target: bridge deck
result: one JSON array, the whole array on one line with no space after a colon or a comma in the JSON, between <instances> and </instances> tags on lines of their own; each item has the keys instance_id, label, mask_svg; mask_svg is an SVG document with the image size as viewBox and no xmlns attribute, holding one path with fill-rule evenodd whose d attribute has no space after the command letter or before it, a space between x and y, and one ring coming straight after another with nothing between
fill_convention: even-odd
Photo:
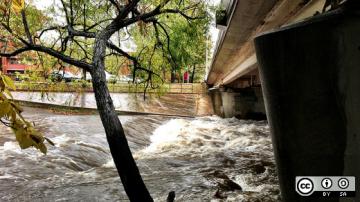
<instances>
[{"instance_id":1,"label":"bridge deck","mask_svg":"<svg viewBox=\"0 0 360 202\"><path fill-rule=\"evenodd\" d=\"M260 83L257 73L257 62L253 42L253 38L257 35L275 28L291 23L296 22L313 15L322 8L325 0L311 0L305 4L303 0L268 0L264 1L254 0L239 0L233 1L235 5L231 7L232 9L226 30L220 31L216 49L215 48L214 58L207 77L207 84L215 86L223 86L230 85L243 76L249 74L253 74L255 79Z\"/></svg>"}]
</instances>

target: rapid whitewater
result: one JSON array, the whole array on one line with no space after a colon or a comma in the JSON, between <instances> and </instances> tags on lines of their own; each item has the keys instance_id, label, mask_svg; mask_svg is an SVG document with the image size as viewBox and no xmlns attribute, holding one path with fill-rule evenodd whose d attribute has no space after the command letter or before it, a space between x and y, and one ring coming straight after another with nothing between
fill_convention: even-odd
<instances>
[{"instance_id":1,"label":"rapid whitewater","mask_svg":"<svg viewBox=\"0 0 360 202\"><path fill-rule=\"evenodd\" d=\"M234 118L224 119L214 116L195 118L165 117L158 116L119 116L125 128L130 146L145 182L155 201L165 201L168 191L176 191L176 201L280 201L279 188L275 169L275 165L268 125L265 121L251 121L239 120ZM25 108L25 115L27 119L35 122L37 128L55 142L55 147L49 146L48 155L43 155L34 149L21 150L15 141L15 137L8 128L0 125L0 201L128 201L125 194L110 155L103 128L98 115L63 115L44 110L32 108Z\"/></svg>"}]
</instances>

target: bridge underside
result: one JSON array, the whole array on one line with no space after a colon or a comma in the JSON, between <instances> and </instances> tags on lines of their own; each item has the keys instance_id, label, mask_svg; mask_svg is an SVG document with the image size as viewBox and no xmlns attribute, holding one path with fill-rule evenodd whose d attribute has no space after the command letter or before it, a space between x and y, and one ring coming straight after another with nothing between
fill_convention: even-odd
<instances>
[{"instance_id":1,"label":"bridge underside","mask_svg":"<svg viewBox=\"0 0 360 202\"><path fill-rule=\"evenodd\" d=\"M261 82L259 77L257 61L253 41L254 37L264 32L278 28L284 25L300 21L315 14L316 12L321 10L325 0L268 0L264 1L254 0L239 0L232 1L234 5L225 7L230 8L226 29L220 31L214 54L213 60L207 76L207 83L210 88L210 92L213 98L214 110L219 116L228 117L236 116L242 118L252 118L265 117L265 109L261 89Z\"/></svg>"}]
</instances>

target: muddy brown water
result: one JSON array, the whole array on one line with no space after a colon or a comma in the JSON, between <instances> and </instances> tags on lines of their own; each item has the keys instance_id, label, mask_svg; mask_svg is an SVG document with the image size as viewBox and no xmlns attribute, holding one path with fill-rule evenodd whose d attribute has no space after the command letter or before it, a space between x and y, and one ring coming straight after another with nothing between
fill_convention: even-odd
<instances>
[{"instance_id":1,"label":"muddy brown water","mask_svg":"<svg viewBox=\"0 0 360 202\"><path fill-rule=\"evenodd\" d=\"M124 125L129 143L145 182L155 201L165 201L168 191L176 191L176 201L279 201L279 189L268 125L265 121L253 121L239 120L234 118L224 119L214 116L191 118L152 116L118 116ZM25 108L24 114L27 119L33 121L39 130L54 141L55 146L49 146L48 155L43 155L34 149L21 150L17 144L11 130L0 125L0 201L128 201L111 158L102 125L97 115L59 115L43 109ZM167 97L168 103L160 99L158 105L167 106L177 113L182 110L182 106L194 106L194 98ZM183 100L183 104L170 104L176 100Z\"/></svg>"}]
</instances>

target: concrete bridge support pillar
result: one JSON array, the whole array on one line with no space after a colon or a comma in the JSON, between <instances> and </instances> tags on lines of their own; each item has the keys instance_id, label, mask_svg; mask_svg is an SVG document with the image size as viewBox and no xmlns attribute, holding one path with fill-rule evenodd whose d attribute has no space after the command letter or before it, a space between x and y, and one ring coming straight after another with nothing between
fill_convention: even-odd
<instances>
[{"instance_id":1,"label":"concrete bridge support pillar","mask_svg":"<svg viewBox=\"0 0 360 202\"><path fill-rule=\"evenodd\" d=\"M261 89L260 87L251 87L253 88L235 89L228 89L224 88L214 89L210 91L210 95L212 99L213 106L215 114L219 116L228 118L235 117L245 119L255 119L259 120L262 119L266 119L265 110Z\"/></svg>"},{"instance_id":2,"label":"concrete bridge support pillar","mask_svg":"<svg viewBox=\"0 0 360 202\"><path fill-rule=\"evenodd\" d=\"M358 183L360 179L360 29L360 13L335 12L322 16L316 16L312 20L281 29L281 30L260 36L255 39L256 49L263 86L267 113L272 135L283 201L293 202L302 201L355 201L355 199L323 198L301 197L295 191L295 176L355 176Z\"/></svg>"}]
</instances>

